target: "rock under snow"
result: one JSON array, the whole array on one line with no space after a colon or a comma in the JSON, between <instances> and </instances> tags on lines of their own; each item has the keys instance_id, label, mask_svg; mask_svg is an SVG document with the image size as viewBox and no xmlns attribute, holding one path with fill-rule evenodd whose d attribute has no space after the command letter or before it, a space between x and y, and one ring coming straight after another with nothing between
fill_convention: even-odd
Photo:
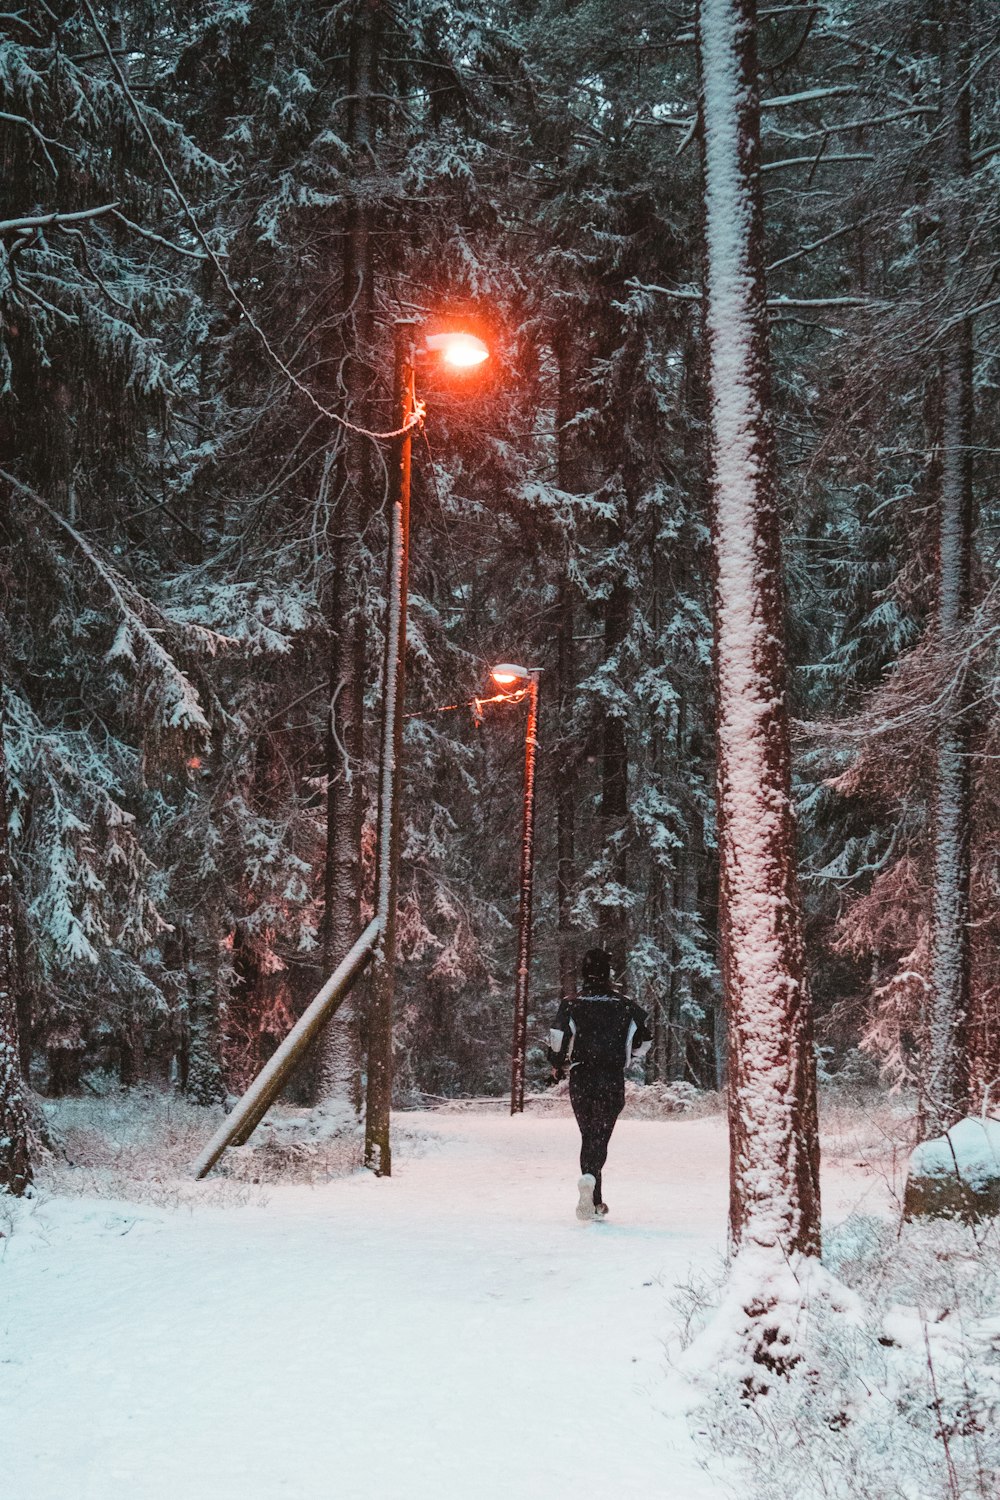
<instances>
[{"instance_id":1,"label":"rock under snow","mask_svg":"<svg viewBox=\"0 0 1000 1500\"><path fill-rule=\"evenodd\" d=\"M1000 1215L1000 1120L971 1118L960 1121L943 1136L920 1143L911 1155L904 1202L904 1217L911 1218L924 1215L979 1218Z\"/></svg>"}]
</instances>

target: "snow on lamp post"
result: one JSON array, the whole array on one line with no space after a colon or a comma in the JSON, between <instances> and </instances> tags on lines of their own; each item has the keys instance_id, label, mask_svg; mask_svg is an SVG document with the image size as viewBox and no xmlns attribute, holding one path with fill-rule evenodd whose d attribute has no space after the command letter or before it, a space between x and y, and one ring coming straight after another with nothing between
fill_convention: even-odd
<instances>
[{"instance_id":1,"label":"snow on lamp post","mask_svg":"<svg viewBox=\"0 0 1000 1500\"><path fill-rule=\"evenodd\" d=\"M523 1112L531 948L534 851L535 768L537 747L538 694L538 672L514 664L502 663L492 669L491 676L494 683L503 690L519 689L518 696L528 695L528 711L525 738L522 839L519 890L519 907L511 1070L511 1115Z\"/></svg>"},{"instance_id":2,"label":"snow on lamp post","mask_svg":"<svg viewBox=\"0 0 1000 1500\"><path fill-rule=\"evenodd\" d=\"M395 326L394 401L396 436L392 441L389 463L390 530L387 563L387 608L383 672L383 715L380 759L377 840L376 913L381 926L378 963L369 1012L365 1144L365 1164L379 1176L391 1175L390 1115L392 1084L392 1031L396 953L396 914L398 890L402 778L402 743L407 625L411 451L413 430L424 411L415 394L415 362L421 353L434 355L456 372L477 369L490 355L482 339L463 331L431 333L418 340L416 322L402 319Z\"/></svg>"}]
</instances>

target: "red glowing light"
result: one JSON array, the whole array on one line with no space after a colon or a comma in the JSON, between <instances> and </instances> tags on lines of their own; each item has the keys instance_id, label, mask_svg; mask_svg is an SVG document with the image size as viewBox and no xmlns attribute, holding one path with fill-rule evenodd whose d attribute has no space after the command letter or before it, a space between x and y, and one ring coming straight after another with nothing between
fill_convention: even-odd
<instances>
[{"instance_id":1,"label":"red glowing light","mask_svg":"<svg viewBox=\"0 0 1000 1500\"><path fill-rule=\"evenodd\" d=\"M439 353L443 360L457 369L471 369L483 363L489 356L489 350L485 343L475 335L465 332L430 334L425 341L428 350Z\"/></svg>"},{"instance_id":2,"label":"red glowing light","mask_svg":"<svg viewBox=\"0 0 1000 1500\"><path fill-rule=\"evenodd\" d=\"M501 663L492 669L491 674L492 679L499 687L508 687L520 682L527 682L530 674L525 668L511 663Z\"/></svg>"}]
</instances>

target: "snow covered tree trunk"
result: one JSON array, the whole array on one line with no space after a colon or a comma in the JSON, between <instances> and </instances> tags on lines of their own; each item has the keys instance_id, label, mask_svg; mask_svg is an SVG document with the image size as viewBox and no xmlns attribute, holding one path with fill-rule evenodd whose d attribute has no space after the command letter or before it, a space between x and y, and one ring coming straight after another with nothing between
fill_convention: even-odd
<instances>
[{"instance_id":1,"label":"snow covered tree trunk","mask_svg":"<svg viewBox=\"0 0 1000 1500\"><path fill-rule=\"evenodd\" d=\"M3 711L0 697L0 1190L20 1196L32 1180L29 1157L26 1096L18 1043L17 1002L18 977L15 946L13 889L7 814L6 754L3 739Z\"/></svg>"},{"instance_id":2,"label":"snow covered tree trunk","mask_svg":"<svg viewBox=\"0 0 1000 1500\"><path fill-rule=\"evenodd\" d=\"M614 968L619 974L624 966L627 942L627 910L623 902L627 879L627 857L624 839L628 807L628 749L625 718L606 702L603 707L602 744L602 788L600 812L604 825L606 876L612 883L611 899L601 907L601 933L603 944L611 954ZM605 666L617 680L619 675L619 655L628 632L631 593L618 555L623 543L621 524L615 519L607 524L606 546L616 555L615 574L605 603L603 653Z\"/></svg>"},{"instance_id":3,"label":"snow covered tree trunk","mask_svg":"<svg viewBox=\"0 0 1000 1500\"><path fill-rule=\"evenodd\" d=\"M785 1340L776 1303L761 1287L797 1253L818 1254L820 1233L815 1070L796 871L794 814L791 798L779 523L774 441L770 416L769 360L759 175L759 113L753 0L701 0L699 26L705 184L706 322L710 396L710 469L713 509L721 944L723 984L729 1024L729 1119L731 1146L730 1239L740 1263L754 1270L750 1299L741 1302L756 1359L780 1368Z\"/></svg>"},{"instance_id":4,"label":"snow covered tree trunk","mask_svg":"<svg viewBox=\"0 0 1000 1500\"><path fill-rule=\"evenodd\" d=\"M188 1030L185 1087L188 1096L197 1104L208 1105L225 1102L226 1092L220 1058L219 1033L219 1009L216 996L207 981L212 965L208 941L202 938L200 944L188 926L181 931L183 961L187 977Z\"/></svg>"},{"instance_id":5,"label":"snow covered tree trunk","mask_svg":"<svg viewBox=\"0 0 1000 1500\"><path fill-rule=\"evenodd\" d=\"M577 783L576 747L570 729L577 678L577 656L575 640L574 587L564 565L558 579L556 638L557 644L557 699L560 739L553 760L556 776L558 956L560 996L575 994L577 975L570 914L575 880L575 838ZM557 439L558 484L561 490L571 494L576 488L577 468L569 424L577 414L572 331L560 328L554 341L558 364Z\"/></svg>"},{"instance_id":6,"label":"snow covered tree trunk","mask_svg":"<svg viewBox=\"0 0 1000 1500\"><path fill-rule=\"evenodd\" d=\"M653 1037L646 1070L646 1082L664 1082L670 1077L669 1066L674 975L671 966L653 980L643 1001L651 1016ZM647 926L664 952L669 954L674 946L672 934L677 879L668 875L662 862L656 858L650 868L647 902ZM650 561L651 577L650 626L653 641L660 641L663 627L663 549L655 548ZM654 716L649 734L649 768L655 787L663 789L665 780L665 747L667 728L659 718Z\"/></svg>"},{"instance_id":7,"label":"snow covered tree trunk","mask_svg":"<svg viewBox=\"0 0 1000 1500\"><path fill-rule=\"evenodd\" d=\"M361 551L366 489L372 484L367 440L344 432L336 461L334 507L330 536L335 576L329 623L333 639L326 749L327 805L327 849L324 886L323 958L326 975L331 973L353 944L361 929L365 638ZM345 241L342 286L343 335L350 341L343 369L345 414L357 422L367 378L366 357L372 343L372 279L370 214L362 190L350 209ZM378 10L371 0L359 0L352 18L347 143L363 178L370 169L372 142L371 97L378 69ZM361 1041L356 999L351 992L321 1035L314 1094L319 1105L347 1104L357 1112L361 1107Z\"/></svg>"},{"instance_id":8,"label":"snow covered tree trunk","mask_svg":"<svg viewBox=\"0 0 1000 1500\"><path fill-rule=\"evenodd\" d=\"M682 956L679 945L675 945L675 965L671 987L671 1035L669 1047L668 1077L672 1080L682 1080L688 1076L689 1060L689 1041L694 1031L692 1018L697 1013L691 974L680 966ZM701 851L700 828L692 827L689 833L689 844L678 855L678 868L674 892L674 908L679 913L696 915L698 911L699 900L698 879L698 857Z\"/></svg>"},{"instance_id":9,"label":"snow covered tree trunk","mask_svg":"<svg viewBox=\"0 0 1000 1500\"><path fill-rule=\"evenodd\" d=\"M556 766L557 876L557 912L559 983L561 996L573 995L577 978L572 925L570 915L575 878L575 837L577 781L574 748L567 743L576 673L575 664L573 586L564 570L559 577L557 608L557 687L560 729L562 741Z\"/></svg>"},{"instance_id":10,"label":"snow covered tree trunk","mask_svg":"<svg viewBox=\"0 0 1000 1500\"><path fill-rule=\"evenodd\" d=\"M924 1081L922 1122L925 1135L940 1135L965 1114L969 1106L970 917L971 733L969 674L963 673L951 711L941 730L935 756L933 823L933 888L931 989L928 1023L929 1056ZM941 414L938 512L936 628L938 647L944 664L961 661L961 635L968 621L972 557L972 324L966 316L945 330L941 370ZM962 199L970 169L969 36L968 0L951 0L943 7L941 73L945 196L941 226L944 278L961 299L961 267L967 247L967 221Z\"/></svg>"}]
</instances>

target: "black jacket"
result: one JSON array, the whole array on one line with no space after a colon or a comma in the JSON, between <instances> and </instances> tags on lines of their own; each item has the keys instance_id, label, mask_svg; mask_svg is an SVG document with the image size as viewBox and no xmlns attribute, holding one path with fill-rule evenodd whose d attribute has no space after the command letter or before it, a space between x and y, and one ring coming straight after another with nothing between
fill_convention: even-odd
<instances>
[{"instance_id":1,"label":"black jacket","mask_svg":"<svg viewBox=\"0 0 1000 1500\"><path fill-rule=\"evenodd\" d=\"M563 1000L550 1033L549 1062L560 1072L566 1067L582 1066L614 1075L623 1073L632 1063L645 1055L652 1039L646 1014L639 1006L623 997L611 995L585 995Z\"/></svg>"}]
</instances>

